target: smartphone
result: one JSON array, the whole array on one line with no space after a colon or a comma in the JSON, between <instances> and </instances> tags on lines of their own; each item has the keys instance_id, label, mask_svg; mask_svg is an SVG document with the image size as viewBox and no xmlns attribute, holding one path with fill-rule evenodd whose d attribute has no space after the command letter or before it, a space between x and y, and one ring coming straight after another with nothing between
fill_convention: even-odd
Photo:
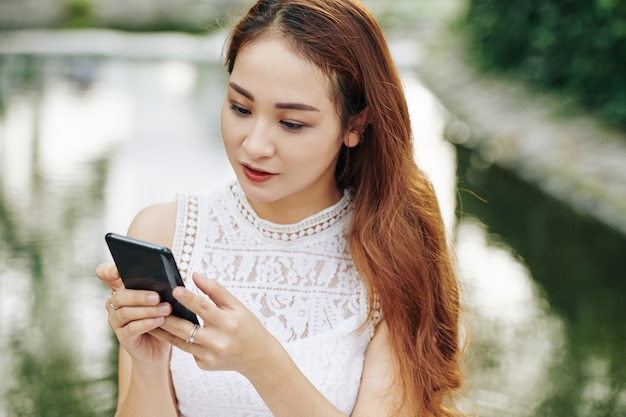
<instances>
[{"instance_id":1,"label":"smartphone","mask_svg":"<svg viewBox=\"0 0 626 417\"><path fill-rule=\"evenodd\" d=\"M184 286L177 266L171 250L166 247L121 235L113 233L106 233L105 239L111 254L126 288L131 289L151 290L159 293L162 302L169 302L172 306L172 314L190 321L195 324L199 324L196 315L181 304L172 296L172 289L177 286Z\"/></svg>"}]
</instances>

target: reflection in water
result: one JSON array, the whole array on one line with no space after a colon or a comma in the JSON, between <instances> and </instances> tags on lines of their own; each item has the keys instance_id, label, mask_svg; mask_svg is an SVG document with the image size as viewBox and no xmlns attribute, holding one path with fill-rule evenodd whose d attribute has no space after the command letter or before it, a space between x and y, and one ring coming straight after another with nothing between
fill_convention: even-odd
<instances>
[{"instance_id":1,"label":"reflection in water","mask_svg":"<svg viewBox=\"0 0 626 417\"><path fill-rule=\"evenodd\" d=\"M82 166L73 165L57 150L51 148L46 136L46 73L41 71L43 60L30 57L8 57L1 60L3 80L19 80L9 85L14 91L6 90L7 83L3 83L1 104L3 108L1 145L0 222L0 261L3 265L0 275L1 300L0 321L3 384L0 388L4 398L0 415L21 416L90 416L110 411L113 382L107 357L91 357L81 352L81 341L86 333L76 324L75 309L71 304L80 305L75 301L83 284L77 281L87 265L81 251L81 229L92 220L101 204L102 189L108 165L106 155L84 160ZM53 171L55 165L72 171Z\"/></svg>"},{"instance_id":2,"label":"reflection in water","mask_svg":"<svg viewBox=\"0 0 626 417\"><path fill-rule=\"evenodd\" d=\"M550 389L546 382L550 363L559 355L563 342L563 322L552 313L525 265L511 253L511 248L496 236L490 235L485 225L466 213L461 221L458 232L458 257L464 281L464 288L471 331L470 337L471 343L467 360L473 399L482 416L535 416L537 407L550 395Z\"/></svg>"},{"instance_id":3,"label":"reflection in water","mask_svg":"<svg viewBox=\"0 0 626 417\"><path fill-rule=\"evenodd\" d=\"M87 416L112 415L115 402L116 376L116 345L107 324L104 303L107 292L94 275L94 265L107 258L103 236L109 230L123 232L138 208L174 196L182 176L191 178L184 184L192 189L225 179L220 142L214 139L219 129L217 118L223 95L223 70L219 67L168 61L141 61L74 57L62 58L10 55L0 57L0 303L0 372L4 377L0 383L0 416ZM201 183L202 175L189 175L194 172L203 172L212 179Z\"/></svg>"},{"instance_id":4,"label":"reflection in water","mask_svg":"<svg viewBox=\"0 0 626 417\"><path fill-rule=\"evenodd\" d=\"M104 304L107 292L94 276L93 267L107 256L103 236L108 230L122 233L139 207L173 198L177 191L197 191L222 182L232 175L219 140L218 116L223 96L224 70L215 64L160 60L98 59L87 57L49 58L8 55L0 58L0 354L0 374L9 376L0 381L0 416L111 416L115 394L115 342L107 325ZM440 140L443 110L408 72L404 78L416 131L416 156L434 182L450 229L456 233L471 340L468 359L471 407L481 416L595 416L624 414L623 357L624 327L618 323L620 300L624 298L624 284L617 279L624 266L617 254L625 250L623 238L553 202L505 172L493 168L459 147L459 187L483 197L486 203L461 190L462 214L454 219L454 148Z\"/></svg>"},{"instance_id":5,"label":"reflection in water","mask_svg":"<svg viewBox=\"0 0 626 417\"><path fill-rule=\"evenodd\" d=\"M503 247L526 268L534 283L531 290L537 294L535 298L523 301L523 307L531 313L523 322L502 322L503 318L482 316L476 323L476 344L472 349L472 367L475 375L481 376L486 369L492 382L478 381L479 386L490 385L496 393L510 392L517 400L508 404L514 411L504 407L500 411L509 415L540 416L611 416L626 415L626 361L623 353L626 342L626 327L623 321L623 301L626 297L626 282L621 278L626 267L626 238L589 218L584 218L559 202L547 197L509 173L485 164L478 154L459 147L459 188L471 190L485 200L464 194L462 201L462 217L472 216L488 226L491 242L502 242L493 252L501 251ZM527 373L541 359L542 375L537 375L532 385L519 385L508 390L502 388L503 376ZM519 272L502 269L485 287L510 285L519 280ZM502 350L494 357L506 362L492 362L491 371L480 363L492 361L494 347ZM482 292L485 297L501 297L502 291ZM473 274L485 274L485 265L494 263L493 257ZM490 334L483 334L499 323L505 328ZM477 312L485 300L474 300ZM463 267L471 265L464 256L461 260ZM462 245L464 232L463 226L460 233ZM525 353L524 358L517 355L521 350ZM486 237L487 228L481 232ZM503 367L511 370L502 372Z\"/></svg>"}]
</instances>

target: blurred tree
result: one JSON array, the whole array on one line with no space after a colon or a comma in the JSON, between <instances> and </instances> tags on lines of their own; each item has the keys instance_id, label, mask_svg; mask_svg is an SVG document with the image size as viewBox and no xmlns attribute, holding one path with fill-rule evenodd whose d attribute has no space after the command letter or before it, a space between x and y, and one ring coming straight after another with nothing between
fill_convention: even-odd
<instances>
[{"instance_id":1,"label":"blurred tree","mask_svg":"<svg viewBox=\"0 0 626 417\"><path fill-rule=\"evenodd\" d=\"M469 36L472 52L483 69L509 72L538 86L563 92L574 103L596 114L608 123L622 128L626 127L626 28L626 2L619 0L470 0L463 27Z\"/></svg>"},{"instance_id":2,"label":"blurred tree","mask_svg":"<svg viewBox=\"0 0 626 417\"><path fill-rule=\"evenodd\" d=\"M64 26L72 28L83 28L91 26L94 22L94 7L90 0L65 0L63 6L63 10L62 17L63 15Z\"/></svg>"},{"instance_id":3,"label":"blurred tree","mask_svg":"<svg viewBox=\"0 0 626 417\"><path fill-rule=\"evenodd\" d=\"M231 12L237 14L248 3L244 1L218 0L160 0L138 1L103 0L57 0L53 1L31 0L0 0L0 31L7 30L37 28L47 28L51 29L99 27L132 31L180 31L194 33L207 33L219 26L222 20L227 20Z\"/></svg>"}]
</instances>

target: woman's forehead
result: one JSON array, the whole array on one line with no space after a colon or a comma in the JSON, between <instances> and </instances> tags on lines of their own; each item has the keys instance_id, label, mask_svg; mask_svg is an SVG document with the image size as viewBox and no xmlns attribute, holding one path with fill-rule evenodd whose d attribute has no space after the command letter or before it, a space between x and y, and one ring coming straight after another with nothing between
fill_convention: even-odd
<instances>
[{"instance_id":1,"label":"woman's forehead","mask_svg":"<svg viewBox=\"0 0 626 417\"><path fill-rule=\"evenodd\" d=\"M324 100L332 101L331 89L332 83L329 77L314 63L294 48L290 42L277 35L264 36L249 43L240 49L234 62L231 80L254 94L254 90L278 95L285 94L294 99L299 97L310 100Z\"/></svg>"}]
</instances>

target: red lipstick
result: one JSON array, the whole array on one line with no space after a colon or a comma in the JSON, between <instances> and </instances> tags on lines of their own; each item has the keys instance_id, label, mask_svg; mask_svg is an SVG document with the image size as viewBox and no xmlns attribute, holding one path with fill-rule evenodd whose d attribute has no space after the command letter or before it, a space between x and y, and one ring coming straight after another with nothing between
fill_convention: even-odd
<instances>
[{"instance_id":1,"label":"red lipstick","mask_svg":"<svg viewBox=\"0 0 626 417\"><path fill-rule=\"evenodd\" d=\"M247 165L243 165L243 171L245 175L249 180L253 182L260 183L267 181L272 178L274 174L263 171L257 170Z\"/></svg>"}]
</instances>

